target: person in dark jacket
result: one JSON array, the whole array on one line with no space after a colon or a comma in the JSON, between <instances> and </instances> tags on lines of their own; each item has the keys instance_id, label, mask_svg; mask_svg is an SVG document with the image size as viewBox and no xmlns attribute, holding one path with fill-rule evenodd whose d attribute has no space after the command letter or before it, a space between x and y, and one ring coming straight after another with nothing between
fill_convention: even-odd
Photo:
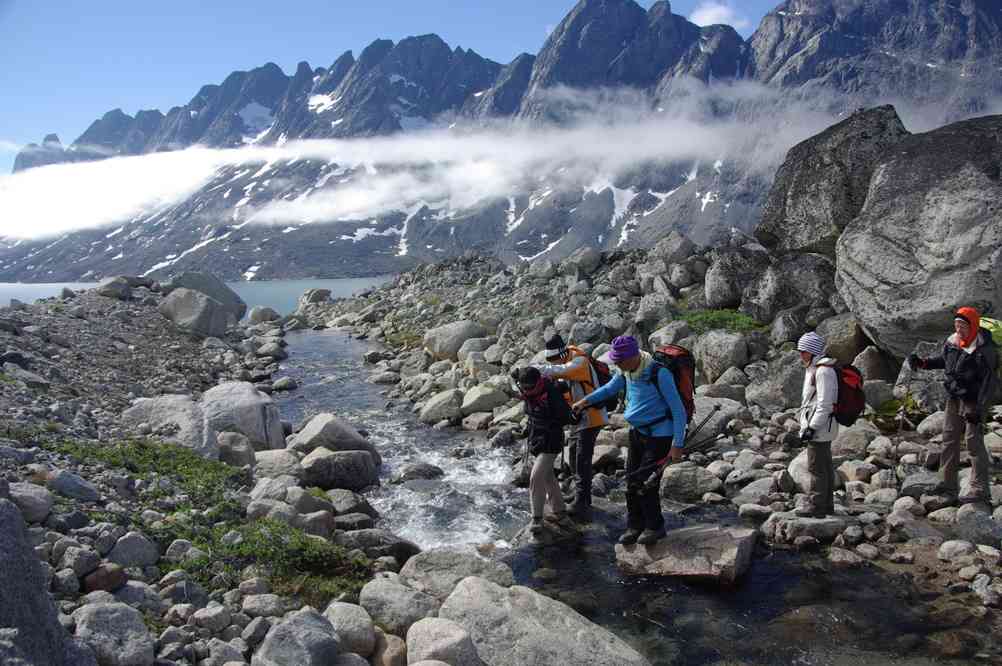
<instances>
[{"instance_id":1,"label":"person in dark jacket","mask_svg":"<svg viewBox=\"0 0 1002 666\"><path fill-rule=\"evenodd\" d=\"M526 367L518 371L517 380L520 396L524 403L529 426L528 439L529 450L535 458L530 476L529 489L532 518L530 529L533 535L542 533L545 508L548 500L553 519L559 522L569 521L554 467L555 460L564 447L564 426L575 421L563 393L556 383L544 377L536 367Z\"/></svg>"},{"instance_id":2,"label":"person in dark jacket","mask_svg":"<svg viewBox=\"0 0 1002 666\"><path fill-rule=\"evenodd\" d=\"M948 397L945 408L944 445L941 461L943 480L939 490L956 498L959 490L958 479L960 443L962 435L972 461L973 480L971 493L958 498L961 503L982 502L991 503L989 468L990 461L984 442L983 426L987 408L994 393L998 363L998 353L990 332L980 327L980 313L973 307L962 307L956 311L954 321L955 332L947 338L941 355L924 359L914 353L909 356L909 364L912 368L927 369L943 369L946 375L944 383Z\"/></svg>"}]
</instances>

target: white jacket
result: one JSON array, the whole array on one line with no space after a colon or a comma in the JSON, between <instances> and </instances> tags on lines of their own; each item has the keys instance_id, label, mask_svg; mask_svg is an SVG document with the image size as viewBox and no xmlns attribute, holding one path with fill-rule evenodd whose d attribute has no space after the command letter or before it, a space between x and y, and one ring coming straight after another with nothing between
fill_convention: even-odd
<instances>
[{"instance_id":1,"label":"white jacket","mask_svg":"<svg viewBox=\"0 0 1002 666\"><path fill-rule=\"evenodd\" d=\"M839 425L832 415L838 396L838 380L834 366L836 362L833 358L816 358L806 370L802 393L802 402L799 414L800 431L801 436L807 428L813 428L815 434L812 441L829 442L837 438Z\"/></svg>"}]
</instances>

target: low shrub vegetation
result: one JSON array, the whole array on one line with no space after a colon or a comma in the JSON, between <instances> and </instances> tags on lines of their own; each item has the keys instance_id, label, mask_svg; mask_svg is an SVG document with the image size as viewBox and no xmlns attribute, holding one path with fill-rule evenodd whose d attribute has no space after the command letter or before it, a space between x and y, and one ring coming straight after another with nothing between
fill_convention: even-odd
<instances>
[{"instance_id":1,"label":"low shrub vegetation","mask_svg":"<svg viewBox=\"0 0 1002 666\"><path fill-rule=\"evenodd\" d=\"M696 311L686 311L681 314L680 318L688 323L694 334L702 334L712 330L725 330L731 332L751 332L764 330L766 326L746 314L730 309L720 309L716 310Z\"/></svg>"}]
</instances>

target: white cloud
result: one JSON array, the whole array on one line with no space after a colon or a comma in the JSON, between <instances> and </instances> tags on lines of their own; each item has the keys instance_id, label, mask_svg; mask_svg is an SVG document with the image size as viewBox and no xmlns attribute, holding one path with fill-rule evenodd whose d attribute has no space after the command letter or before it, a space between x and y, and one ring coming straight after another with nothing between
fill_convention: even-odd
<instances>
[{"instance_id":1,"label":"white cloud","mask_svg":"<svg viewBox=\"0 0 1002 666\"><path fill-rule=\"evenodd\" d=\"M689 16L689 20L700 26L722 24L729 25L740 32L749 29L752 25L749 18L741 14L734 8L729 0L701 0Z\"/></svg>"}]
</instances>

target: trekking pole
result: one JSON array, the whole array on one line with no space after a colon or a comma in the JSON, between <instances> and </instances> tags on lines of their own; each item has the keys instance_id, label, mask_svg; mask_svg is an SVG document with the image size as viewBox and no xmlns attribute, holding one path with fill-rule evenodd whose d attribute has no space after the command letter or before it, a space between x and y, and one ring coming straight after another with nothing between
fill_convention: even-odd
<instances>
[{"instance_id":1,"label":"trekking pole","mask_svg":"<svg viewBox=\"0 0 1002 666\"><path fill-rule=\"evenodd\" d=\"M700 442L696 445L687 444L709 421L714 415L722 409L721 405L715 405L708 415L691 431L687 434L685 447L683 447L685 451L694 451L710 442L719 439L719 435L714 436ZM629 474L627 478L631 478L645 471L657 470L659 474L668 466L670 459L668 455L666 457L642 467Z\"/></svg>"},{"instance_id":2,"label":"trekking pole","mask_svg":"<svg viewBox=\"0 0 1002 666\"><path fill-rule=\"evenodd\" d=\"M722 409L720 404L714 406L710 413L690 432L686 435L686 442L690 441L708 422L714 415Z\"/></svg>"}]
</instances>

